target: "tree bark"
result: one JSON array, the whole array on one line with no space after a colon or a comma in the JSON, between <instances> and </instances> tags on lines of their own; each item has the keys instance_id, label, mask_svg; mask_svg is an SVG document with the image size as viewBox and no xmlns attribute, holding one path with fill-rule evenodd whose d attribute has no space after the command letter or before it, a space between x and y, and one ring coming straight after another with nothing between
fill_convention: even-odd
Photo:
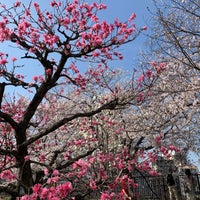
<instances>
[{"instance_id":1,"label":"tree bark","mask_svg":"<svg viewBox=\"0 0 200 200\"><path fill-rule=\"evenodd\" d=\"M16 158L19 169L18 176L19 182L18 186L18 190L19 194L23 193L27 194L31 193L31 189L33 185L32 169L31 168L30 161L26 161L24 157L28 156L28 151L27 146L21 146L22 143L26 141L26 131L21 128L20 130L20 127L18 131L16 131L17 147L17 154Z\"/></svg>"},{"instance_id":2,"label":"tree bark","mask_svg":"<svg viewBox=\"0 0 200 200\"><path fill-rule=\"evenodd\" d=\"M30 161L25 161L24 158L21 158L21 160L19 160L19 172L18 176L19 180L18 191L21 196L21 193L26 194L30 194L32 191L33 182L32 171L30 164Z\"/></svg>"}]
</instances>

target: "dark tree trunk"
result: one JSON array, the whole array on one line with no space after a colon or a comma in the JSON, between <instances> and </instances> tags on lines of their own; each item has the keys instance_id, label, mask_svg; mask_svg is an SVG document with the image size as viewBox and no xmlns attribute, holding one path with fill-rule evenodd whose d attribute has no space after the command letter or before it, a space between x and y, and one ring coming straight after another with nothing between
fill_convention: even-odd
<instances>
[{"instance_id":1,"label":"dark tree trunk","mask_svg":"<svg viewBox=\"0 0 200 200\"><path fill-rule=\"evenodd\" d=\"M30 194L31 193L31 189L33 185L32 169L31 168L30 161L26 161L24 157L28 156L28 147L26 146L21 146L22 143L26 141L26 131L22 128L18 131L16 132L17 146L18 147L17 152L17 158L16 156L18 167L19 167L18 178L18 191L20 195L24 193L26 194Z\"/></svg>"},{"instance_id":2,"label":"dark tree trunk","mask_svg":"<svg viewBox=\"0 0 200 200\"><path fill-rule=\"evenodd\" d=\"M27 194L30 194L32 190L31 189L33 185L32 171L30 166L30 162L25 162L21 167L20 165L19 174L19 179L20 181L19 185L19 189L22 189L23 187L23 191Z\"/></svg>"},{"instance_id":3,"label":"dark tree trunk","mask_svg":"<svg viewBox=\"0 0 200 200\"><path fill-rule=\"evenodd\" d=\"M30 161L25 161L24 157L26 156L23 155L24 153L23 151L23 153L20 160L18 161L19 165L19 172L18 176L19 180L19 186L18 184L20 196L21 194L22 193L29 194L31 193L31 189L33 185L33 183L32 170L30 165ZM27 152L26 149L25 152Z\"/></svg>"}]
</instances>

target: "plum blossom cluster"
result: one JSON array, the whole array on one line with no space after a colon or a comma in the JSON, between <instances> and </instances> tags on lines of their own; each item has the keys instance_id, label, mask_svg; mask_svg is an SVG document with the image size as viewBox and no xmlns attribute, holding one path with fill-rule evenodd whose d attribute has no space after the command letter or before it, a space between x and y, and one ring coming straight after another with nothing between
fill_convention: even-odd
<instances>
[{"instance_id":1,"label":"plum blossom cluster","mask_svg":"<svg viewBox=\"0 0 200 200\"><path fill-rule=\"evenodd\" d=\"M180 149L175 146L171 145L166 147L165 146L161 146L160 150L164 158L165 157L166 159L170 159L173 158L173 157L175 153L180 151Z\"/></svg>"},{"instance_id":2,"label":"plum blossom cluster","mask_svg":"<svg viewBox=\"0 0 200 200\"><path fill-rule=\"evenodd\" d=\"M110 153L100 152L93 156L89 156L86 158L75 161L71 166L71 172L66 173L66 177L68 180L72 180L73 184L77 184L80 179L84 179L84 187L89 188L94 191L100 190L101 186L98 184L100 183L109 181L109 182L107 190L103 190L101 194L101 199L123 199L127 195L128 191L127 187L137 188L138 186L137 182L134 182L132 178L127 175L117 177L112 181L109 180L109 174L111 169L115 171L119 171L127 169L130 175L135 167L141 171L148 172L150 175L155 176L159 175L156 171L152 169L152 163L154 163L160 150L161 152L165 150L162 145L161 148L156 150L151 151L146 154L145 152L140 150L135 156L134 160L129 153L127 148L120 149L118 153L115 152L114 154ZM63 180L57 170L55 170L46 182L50 187L44 187L40 184L36 184L33 188L34 192L31 196L25 196L21 198L28 199L34 199L38 197L42 199L49 198L65 198L69 196L71 191L72 191L70 182L62 184L58 183ZM67 144L71 146L75 145L77 149L78 148L87 145L83 138ZM83 125L80 129L87 131L87 122L85 117L82 121ZM103 125L94 120L92 121L93 127L96 123L96 125ZM66 156L66 161L70 160L70 151ZM174 150L175 147L171 146L167 150ZM138 163L138 158L146 160ZM49 172L48 170L45 170L45 174L48 176ZM112 124L118 124L114 121L113 119ZM109 120L105 117L101 119ZM107 167L104 166L109 166L109 170ZM160 137L159 139L158 139L160 144ZM120 191L117 189L120 188Z\"/></svg>"},{"instance_id":3,"label":"plum blossom cluster","mask_svg":"<svg viewBox=\"0 0 200 200\"><path fill-rule=\"evenodd\" d=\"M6 16L2 16L2 20L0 22L0 42L2 42L6 40L9 40L10 38L10 36L12 33L11 29L7 27L9 21L7 17Z\"/></svg>"},{"instance_id":4,"label":"plum blossom cluster","mask_svg":"<svg viewBox=\"0 0 200 200\"><path fill-rule=\"evenodd\" d=\"M151 85L151 87L153 86L155 81L160 74L166 70L166 63L164 62L160 62L152 61L150 64L150 69L144 70L143 73L138 76L136 80L136 89L138 90L137 101L139 102L143 102L148 99L152 96L152 92L150 91L144 92L143 90L146 86L147 85Z\"/></svg>"},{"instance_id":5,"label":"plum blossom cluster","mask_svg":"<svg viewBox=\"0 0 200 200\"><path fill-rule=\"evenodd\" d=\"M63 52L67 55L74 54L78 57L81 53L86 55L91 53L95 57L103 57L112 60L114 55L115 56L122 60L122 55L117 52L112 53L110 50L112 45L117 46L134 38L134 34L136 30L134 22L136 16L134 12L126 23L124 23L115 18L114 23L109 24L104 20L101 22L97 15L97 11L106 9L106 5L99 3L99 4L95 2L90 5L87 3L80 3L75 0L71 3L68 3L64 10L60 1L53 0L49 5L55 9L52 11L43 13L39 4L35 2L32 4L37 16L37 23L38 27L34 26L35 22L30 16L34 13L30 13L30 7L26 8L23 16L20 17L17 23L17 29L9 27L8 21L13 21L5 17L1 20L0 27L2 29L1 34L0 41L9 40L14 41L21 46L24 41L28 44L23 47L31 52L42 51L43 47L62 52ZM21 11L24 7L18 0L14 5L16 11Z\"/></svg>"},{"instance_id":6,"label":"plum blossom cluster","mask_svg":"<svg viewBox=\"0 0 200 200\"><path fill-rule=\"evenodd\" d=\"M26 105L26 99L22 98L21 98L17 100L14 98L12 102L6 103L2 106L2 111L6 112L4 113L12 114L12 118L18 122L19 122L25 111L25 109L26 108L22 107ZM18 78L24 78L20 76L22 75L19 75Z\"/></svg>"},{"instance_id":7,"label":"plum blossom cluster","mask_svg":"<svg viewBox=\"0 0 200 200\"><path fill-rule=\"evenodd\" d=\"M72 192L73 188L72 183L68 181L63 182L65 183L60 183L60 179L58 170L54 170L51 177L49 179L48 177L47 184L49 185L44 187L42 184L35 184L33 187L33 194L31 195L26 195L20 198L17 199L22 200L39 199L37 198L44 199L53 199L57 200L64 199ZM44 172L47 177L49 174L49 170L45 168Z\"/></svg>"},{"instance_id":8,"label":"plum blossom cluster","mask_svg":"<svg viewBox=\"0 0 200 200\"><path fill-rule=\"evenodd\" d=\"M86 89L87 85L89 84L98 85L98 86L106 88L106 83L105 85L103 78L102 80L102 75L108 71L109 70L107 64L97 64L97 66L90 66L86 72L82 72L78 69L78 65L74 62L72 62L66 69L64 73L63 71L63 76L67 76L70 77L79 92L82 90ZM69 80L66 80L66 82L69 82ZM113 71L112 71L113 73L115 72Z\"/></svg>"},{"instance_id":9,"label":"plum blossom cluster","mask_svg":"<svg viewBox=\"0 0 200 200\"><path fill-rule=\"evenodd\" d=\"M61 184L56 184L56 186L44 187L40 184L38 184L34 185L33 190L33 194L31 195L26 195L22 197L18 198L18 200L32 200L37 199L39 198L44 200L47 199L52 199L56 200L65 199L69 194L72 190L73 188L71 183L70 182L66 182Z\"/></svg>"},{"instance_id":10,"label":"plum blossom cluster","mask_svg":"<svg viewBox=\"0 0 200 200\"><path fill-rule=\"evenodd\" d=\"M8 58L8 54L6 54L2 52L0 52L0 65L4 65L8 63L7 56Z\"/></svg>"},{"instance_id":11,"label":"plum blossom cluster","mask_svg":"<svg viewBox=\"0 0 200 200\"><path fill-rule=\"evenodd\" d=\"M161 72L166 70L166 63L164 62L159 62L153 61L149 64L151 65L153 69L155 69L157 73L161 73Z\"/></svg>"},{"instance_id":12,"label":"plum blossom cluster","mask_svg":"<svg viewBox=\"0 0 200 200\"><path fill-rule=\"evenodd\" d=\"M106 199L112 200L116 199L120 200L124 200L126 197L127 199L131 198L130 195L131 188L134 189L136 189L138 186L138 184L134 182L132 178L130 178L126 175L124 175L124 176L116 178L114 183L109 185L109 188L112 189L112 190L103 192L102 192L101 196L101 200L108 200ZM115 192L118 190L120 192Z\"/></svg>"},{"instance_id":13,"label":"plum blossom cluster","mask_svg":"<svg viewBox=\"0 0 200 200\"><path fill-rule=\"evenodd\" d=\"M105 20L100 20L97 15L98 11L105 10L107 5L95 2L91 4L84 2L81 3L75 0L67 3L65 7L60 1L54 0L50 2L50 11L43 12L40 6L37 2L33 2L31 5L33 9L29 6L27 7L17 0L13 5L14 12L19 13L20 17L17 21L13 21L13 17L7 13L7 7L2 5L2 18L1 23L2 31L1 42L8 40L15 43L19 47L40 57L44 52L53 52L56 54L65 55L68 57L90 59L92 56L92 60L97 59L100 63L96 69L90 69L84 74L76 70L73 72L75 73L74 77L66 80L71 81L83 90L85 89L91 78L97 83L102 86L106 86L100 82L100 77L108 68L106 64L108 60L113 60L114 58L123 59L122 54L114 50L122 44L135 39L134 38L137 31L134 22L136 15L134 12L126 22L121 22L116 18L113 23L109 23ZM32 78L34 83L30 82L29 85L31 88L35 84L39 84L43 83L45 79L44 75L34 75ZM53 74L53 70L46 69L44 74L50 76ZM4 65L8 63L6 57L2 57L0 64ZM67 69L66 74L71 76L71 73ZM12 62L16 61L16 58L12 57ZM54 65L54 70L57 70L57 65ZM16 25L16 27L10 26L12 23ZM21 76L19 80L24 81L24 80ZM32 16L36 17L35 20ZM75 70L72 67L71 70Z\"/></svg>"},{"instance_id":14,"label":"plum blossom cluster","mask_svg":"<svg viewBox=\"0 0 200 200\"><path fill-rule=\"evenodd\" d=\"M5 181L5 180L8 181L12 181L16 179L16 174L14 173L10 170L4 170L4 171L0 173L0 178Z\"/></svg>"},{"instance_id":15,"label":"plum blossom cluster","mask_svg":"<svg viewBox=\"0 0 200 200\"><path fill-rule=\"evenodd\" d=\"M39 75L37 76L33 76L32 79L35 83L40 82L38 83L42 83L44 80L43 76ZM32 84L34 83L30 83L30 85Z\"/></svg>"}]
</instances>

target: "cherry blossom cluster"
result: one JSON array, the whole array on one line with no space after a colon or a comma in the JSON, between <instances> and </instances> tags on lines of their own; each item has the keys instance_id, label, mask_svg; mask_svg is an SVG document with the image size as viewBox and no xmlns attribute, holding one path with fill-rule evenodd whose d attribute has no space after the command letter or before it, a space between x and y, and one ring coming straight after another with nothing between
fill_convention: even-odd
<instances>
[{"instance_id":1,"label":"cherry blossom cluster","mask_svg":"<svg viewBox=\"0 0 200 200\"><path fill-rule=\"evenodd\" d=\"M4 113L12 114L12 118L18 122L19 122L25 111L25 107L24 107L26 104L26 98L23 98L23 97L19 99L13 98L14 99L10 102L5 103L2 107L2 111L6 112ZM20 76L22 75L19 75L19 78L24 78Z\"/></svg>"}]
</instances>

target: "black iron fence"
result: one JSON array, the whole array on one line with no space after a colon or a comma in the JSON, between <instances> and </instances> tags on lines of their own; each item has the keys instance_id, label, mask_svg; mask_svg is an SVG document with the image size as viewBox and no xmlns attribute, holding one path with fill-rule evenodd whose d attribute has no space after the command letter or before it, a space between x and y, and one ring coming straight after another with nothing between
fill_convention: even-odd
<instances>
[{"instance_id":1,"label":"black iron fence","mask_svg":"<svg viewBox=\"0 0 200 200\"><path fill-rule=\"evenodd\" d=\"M148 176L134 176L135 182L139 183L138 184L138 188L132 189L133 197L134 200L169 200L169 196L168 187L166 181L166 176L161 175L163 176L156 177ZM176 177L176 185L178 193L180 200L184 200L186 199L185 186L184 181L185 183L185 176L180 175ZM193 174L192 177L194 178L195 182L194 189L195 187L195 197L200 200L200 174Z\"/></svg>"}]
</instances>

